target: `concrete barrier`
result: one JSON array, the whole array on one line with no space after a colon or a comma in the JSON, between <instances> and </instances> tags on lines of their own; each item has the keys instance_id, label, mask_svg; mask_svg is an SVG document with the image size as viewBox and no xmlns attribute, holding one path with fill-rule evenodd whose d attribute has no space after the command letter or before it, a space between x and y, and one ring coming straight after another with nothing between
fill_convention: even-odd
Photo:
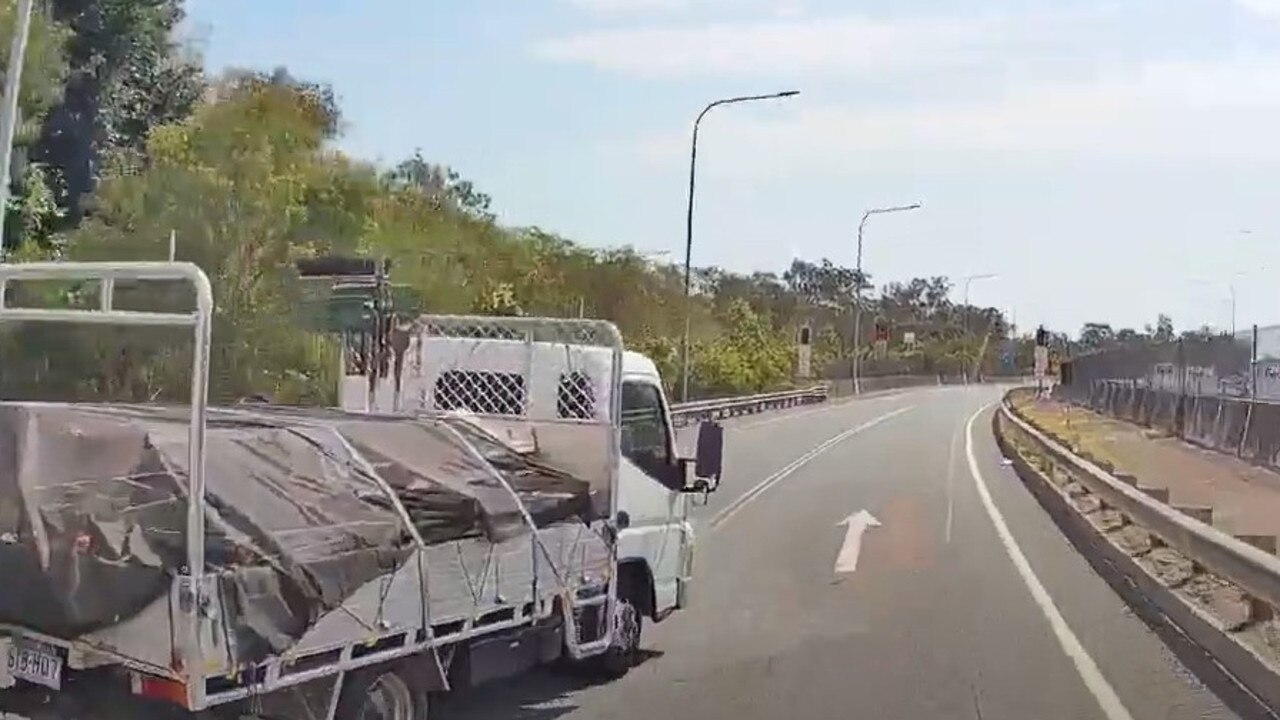
<instances>
[{"instance_id":1,"label":"concrete barrier","mask_svg":"<svg viewBox=\"0 0 1280 720\"><path fill-rule=\"evenodd\" d=\"M1256 463L1276 468L1280 463L1280 405L1261 403L1253 406L1249 417L1241 449L1241 456Z\"/></svg>"},{"instance_id":2,"label":"concrete barrier","mask_svg":"<svg viewBox=\"0 0 1280 720\"><path fill-rule=\"evenodd\" d=\"M1097 412L1135 423L1165 430L1204 447L1239 456L1257 464L1280 470L1280 403L1214 395L1195 395L1138 386L1126 381L1101 380L1092 382L1088 392L1075 397L1063 392L1065 399L1085 406Z\"/></svg>"}]
</instances>

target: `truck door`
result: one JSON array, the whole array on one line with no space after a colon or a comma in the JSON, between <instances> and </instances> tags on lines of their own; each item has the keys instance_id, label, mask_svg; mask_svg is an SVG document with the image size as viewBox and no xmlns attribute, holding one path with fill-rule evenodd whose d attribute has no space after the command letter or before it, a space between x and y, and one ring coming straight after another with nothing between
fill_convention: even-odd
<instances>
[{"instance_id":1,"label":"truck door","mask_svg":"<svg viewBox=\"0 0 1280 720\"><path fill-rule=\"evenodd\" d=\"M622 561L643 559L653 576L655 614L659 616L677 605L684 556L686 499L671 468L677 459L660 386L651 379L624 379L622 386L621 449L623 457L619 486L619 513L627 513L627 526L619 535L619 556Z\"/></svg>"}]
</instances>

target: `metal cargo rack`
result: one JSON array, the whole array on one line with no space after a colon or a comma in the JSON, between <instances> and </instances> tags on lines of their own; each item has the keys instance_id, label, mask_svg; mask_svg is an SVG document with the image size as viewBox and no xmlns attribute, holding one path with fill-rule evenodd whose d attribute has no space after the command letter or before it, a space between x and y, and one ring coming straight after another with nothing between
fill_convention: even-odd
<instances>
[{"instance_id":1,"label":"metal cargo rack","mask_svg":"<svg viewBox=\"0 0 1280 720\"><path fill-rule=\"evenodd\" d=\"M178 701L193 712L330 676L335 677L330 710L335 706L345 672L430 650L442 679L445 667L438 650L465 640L561 615L568 654L577 659L604 651L612 641L616 551L608 524L616 513L622 338L611 322L533 318L424 317L431 332L450 337L519 339L528 345L550 342L604 347L613 351L612 390L606 421L611 426L609 518L590 528L582 524L539 529L514 490L499 474L498 479L513 496L530 531L512 548L477 540L426 545L392 490L385 487L412 536L417 550L397 571L367 584L349 599L354 607L369 595L403 590L399 618L390 619L390 604L379 605L377 622L368 623L347 603L326 615L290 650L250 667L221 667L210 659L217 618L223 610L215 576L205 571L205 446L213 300L211 284L199 266L184 262L107 262L0 265L0 322L43 322L191 328L193 345L188 442L187 564L175 574L168 600L157 600L148 611L118 626L74 640L46 637L15 626L1 629L67 649L71 669L99 664L118 665L180 684ZM6 290L12 282L97 281L100 299L96 308L55 309L6 306ZM195 290L195 308L189 312L150 312L116 309L113 292L118 281L185 281ZM174 651L170 663L151 662L114 650L125 634L150 624L152 638L159 631L151 620L160 620ZM432 602L447 596L431 594L431 582L446 582L450 572L467 590L469 602L433 618ZM512 592L502 580L502 565L513 553L525 558L531 582L529 594ZM579 642L578 617L589 608L602 609L603 632L589 642ZM608 584L593 583L587 572L593 562L604 566ZM589 560L592 540L598 540L605 554ZM558 564L577 570L566 578ZM489 584L495 589L487 602L484 595Z\"/></svg>"}]
</instances>

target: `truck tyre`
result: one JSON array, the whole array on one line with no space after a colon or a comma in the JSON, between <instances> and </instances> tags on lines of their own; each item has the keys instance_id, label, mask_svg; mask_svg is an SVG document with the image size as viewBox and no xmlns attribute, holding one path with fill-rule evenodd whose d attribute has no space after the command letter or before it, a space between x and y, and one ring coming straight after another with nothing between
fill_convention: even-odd
<instances>
[{"instance_id":1,"label":"truck tyre","mask_svg":"<svg viewBox=\"0 0 1280 720\"><path fill-rule=\"evenodd\" d=\"M346 676L334 720L428 720L428 693L420 676L415 675L409 664L388 664L356 671Z\"/></svg>"},{"instance_id":2,"label":"truck tyre","mask_svg":"<svg viewBox=\"0 0 1280 720\"><path fill-rule=\"evenodd\" d=\"M617 589L617 597L614 604L614 621L615 629L610 647L603 653L588 661L588 667L598 675L608 679L614 679L622 677L638 662L643 625L643 614L638 603L638 596L643 588L643 583L638 582L634 573L623 572L619 578Z\"/></svg>"},{"instance_id":3,"label":"truck tyre","mask_svg":"<svg viewBox=\"0 0 1280 720\"><path fill-rule=\"evenodd\" d=\"M643 617L632 598L624 595L619 597L615 603L615 630L611 645L599 658L599 667L601 674L610 679L620 678L638 663L641 637L643 626Z\"/></svg>"}]
</instances>

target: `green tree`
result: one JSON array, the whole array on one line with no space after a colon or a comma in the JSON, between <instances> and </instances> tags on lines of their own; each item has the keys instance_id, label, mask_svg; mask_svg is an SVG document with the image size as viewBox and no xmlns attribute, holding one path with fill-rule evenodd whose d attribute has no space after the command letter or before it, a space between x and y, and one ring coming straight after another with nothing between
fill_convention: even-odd
<instances>
[{"instance_id":1,"label":"green tree","mask_svg":"<svg viewBox=\"0 0 1280 720\"><path fill-rule=\"evenodd\" d=\"M172 32L183 16L181 0L51 0L52 16L70 31L66 44L67 76L57 102L41 123L32 158L50 168L55 197L70 223L79 222L85 197L92 192L113 152L140 153L152 128L183 119L190 113L204 86L198 60L184 56L172 39Z\"/></svg>"},{"instance_id":2,"label":"green tree","mask_svg":"<svg viewBox=\"0 0 1280 720\"><path fill-rule=\"evenodd\" d=\"M395 186L416 188L444 208L467 213L475 218L491 222L496 218L490 211L491 199L489 195L478 190L474 183L461 177L457 171L448 167L427 162L418 148L411 157L397 164L386 176L387 181Z\"/></svg>"},{"instance_id":3,"label":"green tree","mask_svg":"<svg viewBox=\"0 0 1280 720\"><path fill-rule=\"evenodd\" d=\"M212 276L217 310L214 323L211 395L224 401L253 393L265 393L286 401L330 401L336 386L334 348L301 331L293 314L300 302L300 287L290 265L299 256L357 247L365 224L355 218L338 220L343 214L362 215L378 185L373 173L321 152L330 127L307 93L286 84L247 82L232 90L226 99L203 106L188 120L153 130L145 149L150 160L142 172L107 178L97 193L95 215L69 237L68 252L75 259L163 259L170 229L177 229L178 258L196 262ZM152 355L136 341L100 343L85 354L88 391L108 395L181 397L188 359L180 350ZM323 227L316 224L317 216L328 220Z\"/></svg>"},{"instance_id":4,"label":"green tree","mask_svg":"<svg viewBox=\"0 0 1280 720\"><path fill-rule=\"evenodd\" d=\"M11 204L7 207L5 241L6 249L16 248L29 239L40 245L48 245L54 226L61 214L55 202L51 202L56 192L57 178L44 163L30 161L41 123L58 100L66 74L65 43L68 34L66 28L46 15L42 7L37 7L33 14L27 50L24 58L22 80L19 96L19 117L15 132L12 163ZM4 1L0 7L0 66L8 68L9 39L14 31L16 4Z\"/></svg>"},{"instance_id":5,"label":"green tree","mask_svg":"<svg viewBox=\"0 0 1280 720\"><path fill-rule=\"evenodd\" d=\"M1105 323L1088 322L1083 326L1079 336L1079 343L1089 349L1100 349L1109 343L1114 340L1115 334L1110 325Z\"/></svg>"}]
</instances>

